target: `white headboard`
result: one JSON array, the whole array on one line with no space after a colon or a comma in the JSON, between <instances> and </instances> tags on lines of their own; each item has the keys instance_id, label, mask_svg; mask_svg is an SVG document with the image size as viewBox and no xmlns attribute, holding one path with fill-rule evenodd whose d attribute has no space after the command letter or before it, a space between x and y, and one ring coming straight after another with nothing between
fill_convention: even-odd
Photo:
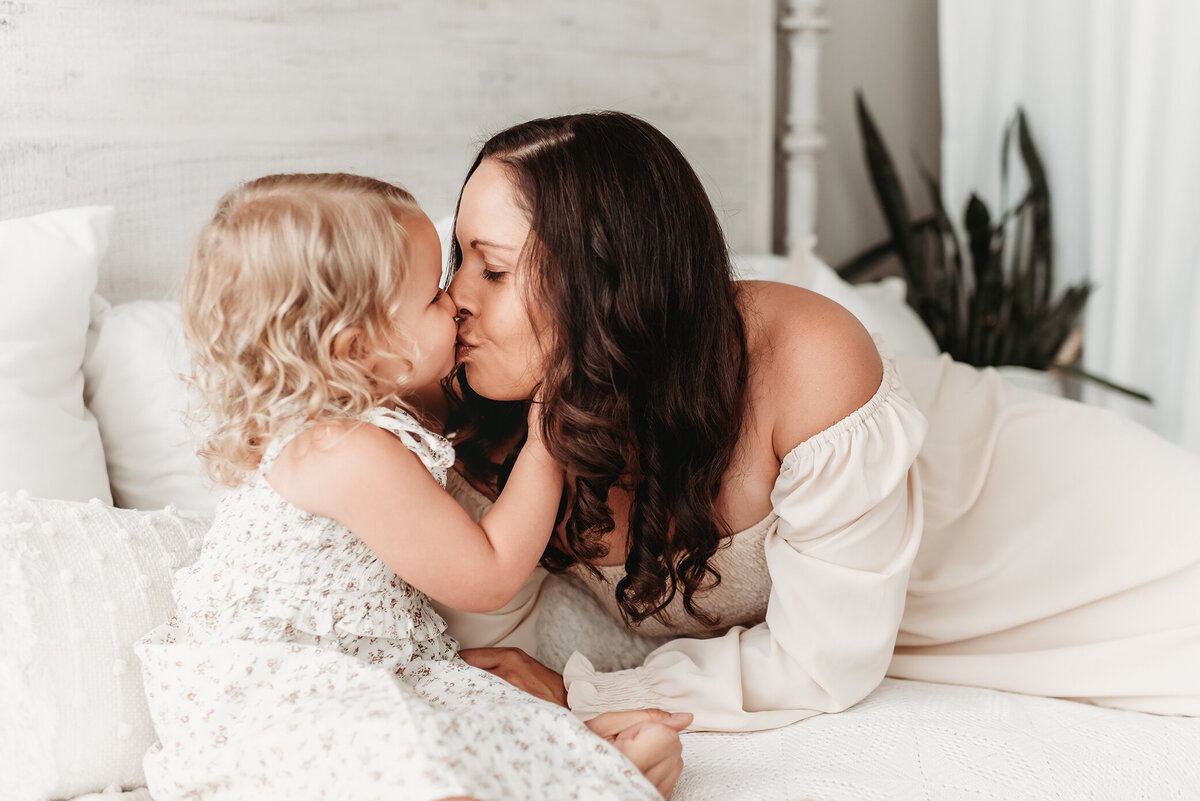
<instances>
[{"instance_id":1,"label":"white headboard","mask_svg":"<svg viewBox=\"0 0 1200 801\"><path fill-rule=\"evenodd\" d=\"M86 203L115 205L119 217L99 291L113 301L174 294L194 237L220 195L239 181L270 172L346 170L404 183L434 217L450 213L469 160L483 138L507 125L530 118L597 108L615 108L641 115L660 127L683 149L704 180L735 250L768 253L785 235L790 242L811 230L816 150L816 46L821 3L810 0L611 0L600 3L554 0L436 0L313 2L278 0L195 0L185 3L132 0L43 0L0 3L0 219Z\"/></svg>"}]
</instances>

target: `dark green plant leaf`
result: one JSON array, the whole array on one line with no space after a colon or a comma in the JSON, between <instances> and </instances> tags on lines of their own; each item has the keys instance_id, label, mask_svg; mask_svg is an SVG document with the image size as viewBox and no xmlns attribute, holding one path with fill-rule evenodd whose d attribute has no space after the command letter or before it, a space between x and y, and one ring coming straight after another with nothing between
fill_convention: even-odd
<instances>
[{"instance_id":1,"label":"dark green plant leaf","mask_svg":"<svg viewBox=\"0 0 1200 801\"><path fill-rule=\"evenodd\" d=\"M1042 369L1050 367L1054 358L1066 337L1078 324L1079 317L1091 291L1091 284L1084 284L1068 288L1058 302L1036 321L1029 333L1031 348L1026 366Z\"/></svg>"},{"instance_id":2,"label":"dark green plant leaf","mask_svg":"<svg viewBox=\"0 0 1200 801\"><path fill-rule=\"evenodd\" d=\"M842 279L852 283L879 263L896 252L895 245L891 239L871 247L857 254L834 269ZM920 218L913 222L911 228L913 235L919 234L927 229L936 228L937 222L933 215Z\"/></svg>"},{"instance_id":3,"label":"dark green plant leaf","mask_svg":"<svg viewBox=\"0 0 1200 801\"><path fill-rule=\"evenodd\" d=\"M992 233L990 212L986 204L973 192L969 198L964 214L964 225L967 235L972 263L973 272L977 285L982 282L987 267Z\"/></svg>"},{"instance_id":4,"label":"dark green plant leaf","mask_svg":"<svg viewBox=\"0 0 1200 801\"><path fill-rule=\"evenodd\" d=\"M957 234L944 207L940 181L917 159L918 169L926 185L933 208L936 227L934 234L935 248L931 268L932 298L936 301L941 325L939 331L930 326L941 349L954 355L965 352L966 344L965 338L967 311L962 274L962 261L961 248Z\"/></svg>"},{"instance_id":5,"label":"dark green plant leaf","mask_svg":"<svg viewBox=\"0 0 1200 801\"><path fill-rule=\"evenodd\" d=\"M1023 334L1032 319L1032 307L1023 303L1021 279L1029 272L1024 267L1029 252L1025 239L1025 232L1027 224L1027 215L1019 214L1014 221L1005 225L1004 231L1013 230L1011 245L1006 245L1009 253L1008 280L1008 314L997 363L1002 364L1020 363L1026 349ZM1007 242L1008 236L1003 234L1002 239Z\"/></svg>"},{"instance_id":6,"label":"dark green plant leaf","mask_svg":"<svg viewBox=\"0 0 1200 801\"><path fill-rule=\"evenodd\" d=\"M902 187L889 152L860 91L856 93L856 109L864 150L876 197L884 216L903 270L908 280L915 301L919 302L927 293L924 278L924 261L920 236L913 233L911 217Z\"/></svg>"},{"instance_id":7,"label":"dark green plant leaf","mask_svg":"<svg viewBox=\"0 0 1200 801\"><path fill-rule=\"evenodd\" d=\"M1032 214L1032 255L1030 264L1036 295L1035 307L1043 310L1049 303L1054 281L1051 197L1044 166L1029 129L1023 110L1019 107L1016 115L1019 147L1030 184L1028 195Z\"/></svg>"},{"instance_id":8,"label":"dark green plant leaf","mask_svg":"<svg viewBox=\"0 0 1200 801\"><path fill-rule=\"evenodd\" d=\"M986 204L973 192L968 201L964 214L964 223L972 269L973 285L971 290L970 317L967 352L972 363L981 365L990 363L986 356L990 330L996 325L999 302L997 286L1002 290L1003 282L992 257L992 244L993 232L990 212Z\"/></svg>"},{"instance_id":9,"label":"dark green plant leaf","mask_svg":"<svg viewBox=\"0 0 1200 801\"><path fill-rule=\"evenodd\" d=\"M1076 365L1060 365L1055 368L1062 371L1096 383L1106 388L1132 397L1153 405L1153 400L1151 396L1145 393L1116 383L1108 379L1084 370Z\"/></svg>"},{"instance_id":10,"label":"dark green plant leaf","mask_svg":"<svg viewBox=\"0 0 1200 801\"><path fill-rule=\"evenodd\" d=\"M1026 234L1032 227L1033 233L1029 240L1034 240L1037 235L1037 227L1032 202L1027 195L1020 207L1021 213L1016 216L1015 228L1017 235L1011 250L1010 272L1015 305L1021 318L1025 320L1035 319L1046 306L1039 299L1039 271L1034 263L1036 259L1036 241L1027 241Z\"/></svg>"}]
</instances>

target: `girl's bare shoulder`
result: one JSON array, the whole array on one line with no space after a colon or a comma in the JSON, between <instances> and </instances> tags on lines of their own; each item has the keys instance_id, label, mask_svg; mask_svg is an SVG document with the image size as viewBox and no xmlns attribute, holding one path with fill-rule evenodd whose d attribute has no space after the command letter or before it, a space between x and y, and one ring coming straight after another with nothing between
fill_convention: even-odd
<instances>
[{"instance_id":1,"label":"girl's bare shoulder","mask_svg":"<svg viewBox=\"0 0 1200 801\"><path fill-rule=\"evenodd\" d=\"M414 479L428 478L428 472L418 457L407 448L390 432L361 420L345 419L320 422L305 429L286 445L270 470L268 481L284 498L309 512L328 516L340 498L368 477L384 474L396 474Z\"/></svg>"}]
</instances>

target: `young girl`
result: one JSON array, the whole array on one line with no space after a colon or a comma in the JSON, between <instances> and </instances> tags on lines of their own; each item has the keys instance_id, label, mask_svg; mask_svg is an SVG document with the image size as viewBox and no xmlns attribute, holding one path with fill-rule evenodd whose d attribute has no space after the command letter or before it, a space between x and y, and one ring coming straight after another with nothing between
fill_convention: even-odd
<instances>
[{"instance_id":1,"label":"young girl","mask_svg":"<svg viewBox=\"0 0 1200 801\"><path fill-rule=\"evenodd\" d=\"M563 477L539 440L536 418L503 495L477 525L443 489L454 456L450 443L424 426L420 410L441 396L439 382L454 366L455 310L441 287L440 247L432 225L406 191L378 180L338 174L268 176L227 194L198 239L183 295L183 318L208 432L201 453L213 478L229 486L197 562L176 576L177 615L139 643L148 700L160 740L144 759L148 785L156 801L179 799L287 798L430 799L467 795L490 799L659 798L653 786L619 753L565 712L464 664L427 596L468 611L502 607L521 587L539 560L555 521ZM589 725L642 763L652 781L668 790L678 773L678 731L688 720L635 716Z\"/></svg>"}]
</instances>

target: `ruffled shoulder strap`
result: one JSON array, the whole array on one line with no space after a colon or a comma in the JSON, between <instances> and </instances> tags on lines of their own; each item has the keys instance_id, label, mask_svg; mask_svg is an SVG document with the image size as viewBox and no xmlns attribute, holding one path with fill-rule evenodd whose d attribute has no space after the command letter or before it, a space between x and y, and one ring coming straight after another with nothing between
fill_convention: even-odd
<instances>
[{"instance_id":1,"label":"ruffled shoulder strap","mask_svg":"<svg viewBox=\"0 0 1200 801\"><path fill-rule=\"evenodd\" d=\"M414 416L399 408L380 408L370 410L363 419L394 434L410 450L415 453L441 486L445 488L447 470L453 465L455 458L453 447L447 439L427 429Z\"/></svg>"},{"instance_id":2,"label":"ruffled shoulder strap","mask_svg":"<svg viewBox=\"0 0 1200 801\"><path fill-rule=\"evenodd\" d=\"M367 412L359 419L384 429L395 435L410 450L415 453L441 486L445 489L447 469L453 465L455 458L453 447L447 439L427 429L414 416L399 408L388 408L378 407ZM268 473L281 452L294 438L311 426L301 425L273 439L268 445L259 463L258 472L264 475Z\"/></svg>"},{"instance_id":3,"label":"ruffled shoulder strap","mask_svg":"<svg viewBox=\"0 0 1200 801\"><path fill-rule=\"evenodd\" d=\"M285 446L309 426L305 425L297 427L284 434L276 436L269 442L260 460L257 472L262 475L267 475Z\"/></svg>"}]
</instances>

